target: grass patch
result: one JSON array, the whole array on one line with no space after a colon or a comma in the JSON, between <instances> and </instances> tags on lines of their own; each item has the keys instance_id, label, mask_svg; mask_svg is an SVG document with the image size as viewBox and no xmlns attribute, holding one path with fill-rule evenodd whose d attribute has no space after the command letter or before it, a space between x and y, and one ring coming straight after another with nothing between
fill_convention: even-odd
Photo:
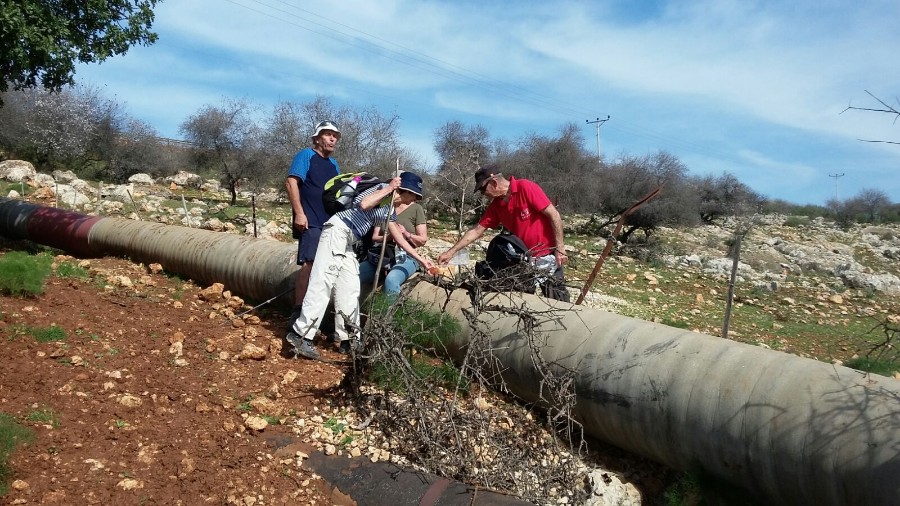
<instances>
[{"instance_id":1,"label":"grass patch","mask_svg":"<svg viewBox=\"0 0 900 506\"><path fill-rule=\"evenodd\" d=\"M43 293L46 278L50 275L52 259L49 254L30 255L20 251L9 251L0 258L0 294L27 297L34 297Z\"/></svg>"},{"instance_id":2,"label":"grass patch","mask_svg":"<svg viewBox=\"0 0 900 506\"><path fill-rule=\"evenodd\" d=\"M687 471L676 478L666 489L663 495L665 506L690 506L727 504L728 505L756 506L760 504L747 492L722 481L701 471Z\"/></svg>"},{"instance_id":3,"label":"grass patch","mask_svg":"<svg viewBox=\"0 0 900 506\"><path fill-rule=\"evenodd\" d=\"M415 377L415 381L421 381L440 386L448 390L453 390L459 385L462 393L466 394L469 390L469 381L461 375L460 371L451 363L426 355L414 355L410 360L410 364ZM406 382L410 379L391 370L384 363L375 363L370 373L371 380L381 388L401 393L407 392L408 388Z\"/></svg>"},{"instance_id":4,"label":"grass patch","mask_svg":"<svg viewBox=\"0 0 900 506\"><path fill-rule=\"evenodd\" d=\"M37 423L46 425L50 425L54 428L58 428L60 424L58 417L52 409L47 407L41 407L41 408L33 410L26 415L25 421L33 423Z\"/></svg>"},{"instance_id":5,"label":"grass patch","mask_svg":"<svg viewBox=\"0 0 900 506\"><path fill-rule=\"evenodd\" d=\"M900 364L896 361L875 359L867 357L859 357L847 361L844 365L851 368L866 372L891 377L896 371L900 371Z\"/></svg>"},{"instance_id":6,"label":"grass patch","mask_svg":"<svg viewBox=\"0 0 900 506\"><path fill-rule=\"evenodd\" d=\"M48 327L27 327L26 333L30 335L36 340L43 343L50 342L59 342L64 341L67 337L65 330L57 326L52 326Z\"/></svg>"},{"instance_id":7,"label":"grass patch","mask_svg":"<svg viewBox=\"0 0 900 506\"><path fill-rule=\"evenodd\" d=\"M423 304L410 300L406 300L394 309L392 322L396 330L402 334L409 342L418 346L429 348L435 348L450 340L461 331L460 323L454 318L442 313L438 313L428 310ZM375 317L385 317L390 313L392 301L382 293L378 293L373 298L370 314Z\"/></svg>"},{"instance_id":8,"label":"grass patch","mask_svg":"<svg viewBox=\"0 0 900 506\"><path fill-rule=\"evenodd\" d=\"M34 439L34 432L30 429L19 424L14 417L5 413L0 413L0 497L4 496L8 491L9 483L13 473L9 466L8 462L10 456L18 445L31 443Z\"/></svg>"},{"instance_id":9,"label":"grass patch","mask_svg":"<svg viewBox=\"0 0 900 506\"><path fill-rule=\"evenodd\" d=\"M666 317L661 320L661 324L668 326L683 329L687 329L690 327L689 323L683 320Z\"/></svg>"},{"instance_id":10,"label":"grass patch","mask_svg":"<svg viewBox=\"0 0 900 506\"><path fill-rule=\"evenodd\" d=\"M89 279L89 274L88 270L70 261L66 261L59 264L56 269L56 275L61 278Z\"/></svg>"}]
</instances>

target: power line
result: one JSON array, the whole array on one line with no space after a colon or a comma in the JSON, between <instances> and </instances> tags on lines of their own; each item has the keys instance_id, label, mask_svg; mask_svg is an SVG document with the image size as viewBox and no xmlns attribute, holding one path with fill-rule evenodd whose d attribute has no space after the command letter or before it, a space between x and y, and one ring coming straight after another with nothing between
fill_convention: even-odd
<instances>
[{"instance_id":1,"label":"power line","mask_svg":"<svg viewBox=\"0 0 900 506\"><path fill-rule=\"evenodd\" d=\"M501 81L429 55L420 51L358 29L283 0L241 0L262 7L258 8L233 0L226 0L231 4L315 34L367 52L374 55L463 84L568 117L581 114L582 107L532 91L520 86ZM650 130L619 118L616 128L633 136L678 146L690 151L705 153L711 156L729 158L734 154L725 154L705 146ZM365 88L366 93L375 94L406 102L407 97L391 96L373 92L370 88ZM272 3L280 4L283 8Z\"/></svg>"}]
</instances>

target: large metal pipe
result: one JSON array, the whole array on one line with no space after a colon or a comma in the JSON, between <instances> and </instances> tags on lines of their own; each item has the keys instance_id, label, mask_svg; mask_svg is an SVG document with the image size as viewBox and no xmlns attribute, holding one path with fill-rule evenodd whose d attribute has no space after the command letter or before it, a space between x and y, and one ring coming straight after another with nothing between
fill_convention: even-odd
<instances>
[{"instance_id":1,"label":"large metal pipe","mask_svg":"<svg viewBox=\"0 0 900 506\"><path fill-rule=\"evenodd\" d=\"M770 350L575 305L552 302L531 295L489 294L483 302L486 307L509 308L509 313L497 309L483 312L477 317L478 326L487 332L510 391L527 401L538 401L539 375L516 308L528 307L533 316L557 308L534 328L535 334L546 336L547 346L541 350L544 360L577 372L575 388L577 399L576 415L590 435L677 469L700 469L750 490L761 491L770 502L785 504L900 504L900 381ZM458 290L448 294L427 284L418 284L412 295L433 308L464 321L463 312L472 310L468 292ZM468 340L462 334L447 349L459 360Z\"/></svg>"},{"instance_id":2,"label":"large metal pipe","mask_svg":"<svg viewBox=\"0 0 900 506\"><path fill-rule=\"evenodd\" d=\"M774 504L900 504L900 382L803 358L592 309L547 301L529 295L491 294L487 304L513 308L526 306L537 315L552 307L562 309L535 327L548 339L543 358L577 372L575 414L592 436L678 469L697 468L765 495ZM208 283L217 280L244 297L268 298L291 286L294 245L171 226L104 218L90 224L87 249L98 253L122 255L144 262L159 261L168 270ZM510 390L527 401L538 400L538 375L518 317L500 309L480 313L477 325L490 336ZM463 312L472 310L468 294L460 290L451 292L422 282L411 292L414 298L464 321ZM15 238L22 225L8 201L0 201L0 233ZM450 353L459 359L468 342L468 328L449 345ZM27 239L46 244L47 238L30 235Z\"/></svg>"}]
</instances>

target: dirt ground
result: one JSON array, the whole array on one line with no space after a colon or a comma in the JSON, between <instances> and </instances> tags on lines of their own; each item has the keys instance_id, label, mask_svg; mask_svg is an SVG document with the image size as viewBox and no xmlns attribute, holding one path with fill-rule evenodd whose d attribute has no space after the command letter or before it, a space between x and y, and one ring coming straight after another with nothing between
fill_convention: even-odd
<instances>
[{"instance_id":1,"label":"dirt ground","mask_svg":"<svg viewBox=\"0 0 900 506\"><path fill-rule=\"evenodd\" d=\"M279 449L270 442L292 430L279 422L328 412L348 365L285 359L279 355L286 316L276 313L235 324L227 317L236 301L210 294L203 298L200 287L118 258L89 260L90 279L50 277L44 294L36 298L0 297L0 411L15 417L35 430L34 442L15 451L10 462L14 480L3 504L246 504L355 504L302 464L313 448L300 441ZM29 334L29 328L46 328L54 325L65 331L65 341L40 342ZM326 357L338 361L342 356L327 350Z\"/></svg>"}]
</instances>

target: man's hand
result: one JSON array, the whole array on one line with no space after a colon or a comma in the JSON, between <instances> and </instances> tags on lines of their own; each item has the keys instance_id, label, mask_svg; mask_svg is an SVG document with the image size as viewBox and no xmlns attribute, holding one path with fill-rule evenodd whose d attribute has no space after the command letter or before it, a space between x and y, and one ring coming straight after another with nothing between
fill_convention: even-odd
<instances>
[{"instance_id":1,"label":"man's hand","mask_svg":"<svg viewBox=\"0 0 900 506\"><path fill-rule=\"evenodd\" d=\"M294 228L299 230L304 231L308 229L308 218L303 214L295 214L293 224Z\"/></svg>"},{"instance_id":2,"label":"man's hand","mask_svg":"<svg viewBox=\"0 0 900 506\"><path fill-rule=\"evenodd\" d=\"M433 262L429 259L427 257L423 257L422 268L427 272L429 272L435 267Z\"/></svg>"},{"instance_id":3,"label":"man's hand","mask_svg":"<svg viewBox=\"0 0 900 506\"><path fill-rule=\"evenodd\" d=\"M568 261L568 257L566 253L564 248L558 247L555 253L555 257L558 265L563 266L561 265L566 265Z\"/></svg>"},{"instance_id":4,"label":"man's hand","mask_svg":"<svg viewBox=\"0 0 900 506\"><path fill-rule=\"evenodd\" d=\"M439 265L446 265L452 257L454 253L450 250L448 250L438 256L437 260Z\"/></svg>"}]
</instances>

